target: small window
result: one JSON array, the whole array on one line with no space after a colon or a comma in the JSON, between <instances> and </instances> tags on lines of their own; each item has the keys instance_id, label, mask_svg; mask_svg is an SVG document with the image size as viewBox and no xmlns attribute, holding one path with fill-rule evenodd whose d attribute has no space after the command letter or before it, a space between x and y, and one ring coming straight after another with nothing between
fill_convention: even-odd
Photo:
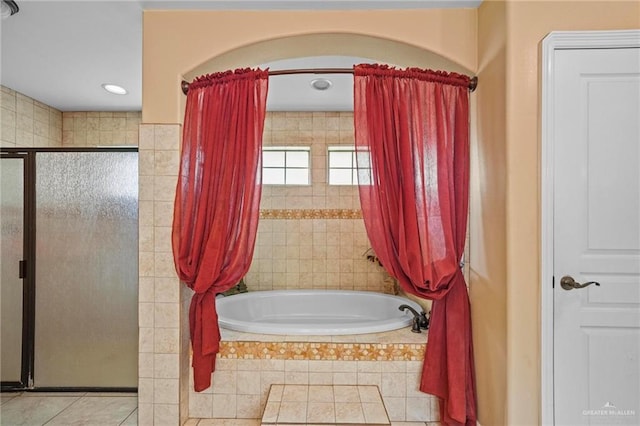
<instances>
[{"instance_id":1,"label":"small window","mask_svg":"<svg viewBox=\"0 0 640 426\"><path fill-rule=\"evenodd\" d=\"M371 171L369 163L369 157L368 152L356 152L355 146L330 146L328 150L329 180L328 178L329 185L348 185L369 184ZM358 169L357 159L360 159L360 169Z\"/></svg>"},{"instance_id":2,"label":"small window","mask_svg":"<svg viewBox=\"0 0 640 426\"><path fill-rule=\"evenodd\" d=\"M310 185L310 147L263 147L262 162L262 183L266 185Z\"/></svg>"}]
</instances>

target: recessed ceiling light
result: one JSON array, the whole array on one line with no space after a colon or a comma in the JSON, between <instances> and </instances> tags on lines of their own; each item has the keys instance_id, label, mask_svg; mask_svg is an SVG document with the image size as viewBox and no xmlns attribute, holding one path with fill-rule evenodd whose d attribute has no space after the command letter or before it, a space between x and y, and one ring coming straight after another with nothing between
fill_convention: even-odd
<instances>
[{"instance_id":1,"label":"recessed ceiling light","mask_svg":"<svg viewBox=\"0 0 640 426\"><path fill-rule=\"evenodd\" d=\"M11 0L2 0L0 3L0 15L2 19L8 18L9 17L19 12L19 8L15 1Z\"/></svg>"},{"instance_id":2,"label":"recessed ceiling light","mask_svg":"<svg viewBox=\"0 0 640 426\"><path fill-rule=\"evenodd\" d=\"M321 91L323 91L328 89L332 86L332 82L330 80L323 78L319 78L311 81L310 84L314 89Z\"/></svg>"},{"instance_id":3,"label":"recessed ceiling light","mask_svg":"<svg viewBox=\"0 0 640 426\"><path fill-rule=\"evenodd\" d=\"M120 86L113 84L102 84L101 86L108 92L113 94L122 95L123 95L127 94L127 90Z\"/></svg>"}]
</instances>

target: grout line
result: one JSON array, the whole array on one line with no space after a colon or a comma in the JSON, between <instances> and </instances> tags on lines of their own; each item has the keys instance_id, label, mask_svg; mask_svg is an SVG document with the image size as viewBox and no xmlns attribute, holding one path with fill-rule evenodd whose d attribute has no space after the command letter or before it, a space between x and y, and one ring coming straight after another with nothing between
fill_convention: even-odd
<instances>
[{"instance_id":1,"label":"grout line","mask_svg":"<svg viewBox=\"0 0 640 426\"><path fill-rule=\"evenodd\" d=\"M23 394L22 393L18 393L20 394L12 395L12 396L8 398L4 398L4 399L0 404L0 406L3 405L8 402L13 400L18 397L19 397Z\"/></svg>"},{"instance_id":2,"label":"grout line","mask_svg":"<svg viewBox=\"0 0 640 426\"><path fill-rule=\"evenodd\" d=\"M58 416L68 409L81 399L85 397L83 396L78 396L73 402L61 410L43 424L43 426L46 425L56 418ZM47 396L46 398L50 397L51 396Z\"/></svg>"},{"instance_id":3,"label":"grout line","mask_svg":"<svg viewBox=\"0 0 640 426\"><path fill-rule=\"evenodd\" d=\"M136 414L136 418L137 416L137 405L136 408L134 408L130 414L125 417L123 421L119 423L119 426L124 424L132 415ZM137 418L136 420L136 425L137 423Z\"/></svg>"}]
</instances>

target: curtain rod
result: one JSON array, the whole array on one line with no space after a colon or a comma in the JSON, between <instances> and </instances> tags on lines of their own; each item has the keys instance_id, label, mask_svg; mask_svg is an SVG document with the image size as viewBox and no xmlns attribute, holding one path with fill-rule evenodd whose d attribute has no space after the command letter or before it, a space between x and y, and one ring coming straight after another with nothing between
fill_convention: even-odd
<instances>
[{"instance_id":1,"label":"curtain rod","mask_svg":"<svg viewBox=\"0 0 640 426\"><path fill-rule=\"evenodd\" d=\"M269 76L287 75L298 74L354 74L353 68L312 68L310 69L294 69L272 70L267 71ZM474 76L470 78L469 89L472 93L476 89L478 82L478 76ZM182 90L185 95L188 93L189 87L189 82L182 80L181 85Z\"/></svg>"}]
</instances>

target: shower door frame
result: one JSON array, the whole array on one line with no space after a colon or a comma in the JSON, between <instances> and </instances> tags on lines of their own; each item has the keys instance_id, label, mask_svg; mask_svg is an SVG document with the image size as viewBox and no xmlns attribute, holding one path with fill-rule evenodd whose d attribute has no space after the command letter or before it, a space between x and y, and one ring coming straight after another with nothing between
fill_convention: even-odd
<instances>
[{"instance_id":1,"label":"shower door frame","mask_svg":"<svg viewBox=\"0 0 640 426\"><path fill-rule=\"evenodd\" d=\"M22 158L24 162L24 250L24 266L20 268L23 273L22 359L21 382L0 382L0 388L2 392L14 391L65 392L71 391L94 392L137 392L137 387L38 387L34 387L35 350L36 294L36 180L36 157L38 153L47 152L139 152L139 148L135 146L115 146L107 147L67 148L69 147L52 148L0 147L0 159L7 158Z\"/></svg>"},{"instance_id":2,"label":"shower door frame","mask_svg":"<svg viewBox=\"0 0 640 426\"><path fill-rule=\"evenodd\" d=\"M26 148L0 148L0 159L23 159L23 179L24 183L23 206L23 257L20 272L23 286L22 309L22 345L20 382L2 382L1 387L2 391L19 390L27 389L33 385L35 329L35 218L35 158L34 149Z\"/></svg>"}]
</instances>

